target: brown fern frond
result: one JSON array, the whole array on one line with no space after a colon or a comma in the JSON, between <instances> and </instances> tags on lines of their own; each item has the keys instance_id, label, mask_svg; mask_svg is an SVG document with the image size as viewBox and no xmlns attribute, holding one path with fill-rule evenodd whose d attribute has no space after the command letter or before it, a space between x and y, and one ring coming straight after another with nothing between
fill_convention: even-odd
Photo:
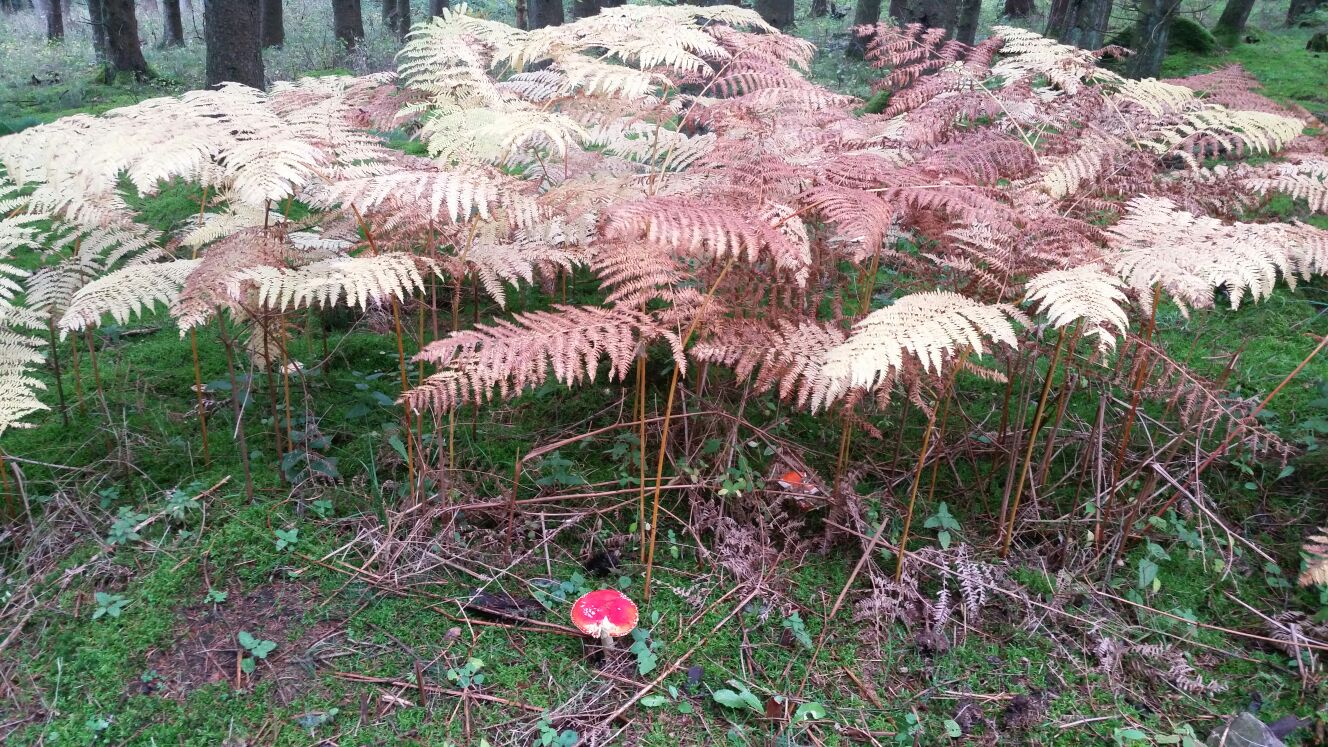
<instances>
[{"instance_id":1,"label":"brown fern frond","mask_svg":"<svg viewBox=\"0 0 1328 747\"><path fill-rule=\"evenodd\" d=\"M845 341L844 332L836 327L805 321L796 323L782 320L772 325L756 324L746 320L730 320L710 327L706 338L697 343L689 352L690 357L700 362L717 364L732 368L737 379L749 379L755 371L754 391L762 393L777 388L780 399L794 401L798 407L808 407L821 385L821 371L829 351Z\"/></svg>"},{"instance_id":2,"label":"brown fern frond","mask_svg":"<svg viewBox=\"0 0 1328 747\"><path fill-rule=\"evenodd\" d=\"M510 320L454 333L425 347L415 358L440 366L443 370L427 378L423 384L405 393L404 400L413 408L447 411L471 402L482 403L494 397L509 398L544 382L550 376L567 387L595 380L601 361L608 360L610 378L620 380L626 375L642 346L661 337L669 343L677 365L685 366L680 340L673 333L660 329L649 316L630 309L559 306L552 311L521 314Z\"/></svg>"}]
</instances>

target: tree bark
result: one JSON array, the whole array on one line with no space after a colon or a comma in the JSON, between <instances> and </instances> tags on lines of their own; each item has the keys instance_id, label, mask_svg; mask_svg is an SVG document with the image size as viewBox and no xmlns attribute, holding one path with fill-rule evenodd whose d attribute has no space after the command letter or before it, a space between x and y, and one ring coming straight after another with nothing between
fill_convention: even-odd
<instances>
[{"instance_id":1,"label":"tree bark","mask_svg":"<svg viewBox=\"0 0 1328 747\"><path fill-rule=\"evenodd\" d=\"M565 21L564 9L562 0L528 0L528 29L532 30L538 28L562 25Z\"/></svg>"},{"instance_id":2,"label":"tree bark","mask_svg":"<svg viewBox=\"0 0 1328 747\"><path fill-rule=\"evenodd\" d=\"M449 0L430 0L430 17L441 16L444 8L450 7Z\"/></svg>"},{"instance_id":3,"label":"tree bark","mask_svg":"<svg viewBox=\"0 0 1328 747\"><path fill-rule=\"evenodd\" d=\"M104 64L106 60L106 30L104 16L103 0L88 0L89 24L93 39L94 52L98 62Z\"/></svg>"},{"instance_id":4,"label":"tree bark","mask_svg":"<svg viewBox=\"0 0 1328 747\"><path fill-rule=\"evenodd\" d=\"M1142 78L1155 77L1160 73L1166 50L1171 24L1179 10L1181 0L1138 0L1138 18L1136 22L1134 37L1135 43L1134 55L1127 62L1127 74L1133 78Z\"/></svg>"},{"instance_id":5,"label":"tree bark","mask_svg":"<svg viewBox=\"0 0 1328 747\"><path fill-rule=\"evenodd\" d=\"M400 38L404 39L409 32L412 24L412 10L410 0L396 0L397 6L397 34Z\"/></svg>"},{"instance_id":6,"label":"tree bark","mask_svg":"<svg viewBox=\"0 0 1328 747\"><path fill-rule=\"evenodd\" d=\"M982 0L962 0L962 4L958 11L957 27L955 33L956 40L969 45L974 44L979 23L982 4Z\"/></svg>"},{"instance_id":7,"label":"tree bark","mask_svg":"<svg viewBox=\"0 0 1328 747\"><path fill-rule=\"evenodd\" d=\"M284 18L282 0L261 0L260 35L262 48L281 47L284 43Z\"/></svg>"},{"instance_id":8,"label":"tree bark","mask_svg":"<svg viewBox=\"0 0 1328 747\"><path fill-rule=\"evenodd\" d=\"M101 0L103 25L106 37L106 78L111 79L120 73L130 73L138 80L150 77L151 72L143 55L133 0Z\"/></svg>"},{"instance_id":9,"label":"tree bark","mask_svg":"<svg viewBox=\"0 0 1328 747\"><path fill-rule=\"evenodd\" d=\"M1317 9L1325 3L1325 0L1292 0L1289 7L1286 22L1286 26L1293 26L1303 16Z\"/></svg>"},{"instance_id":10,"label":"tree bark","mask_svg":"<svg viewBox=\"0 0 1328 747\"><path fill-rule=\"evenodd\" d=\"M781 29L787 28L793 24L795 7L793 0L755 0L754 7L764 20L771 25Z\"/></svg>"},{"instance_id":11,"label":"tree bark","mask_svg":"<svg viewBox=\"0 0 1328 747\"><path fill-rule=\"evenodd\" d=\"M332 0L335 36L345 47L348 51L354 49L364 37L364 31L360 0Z\"/></svg>"},{"instance_id":12,"label":"tree bark","mask_svg":"<svg viewBox=\"0 0 1328 747\"><path fill-rule=\"evenodd\" d=\"M1049 12L1047 29L1044 35L1058 40L1063 43L1086 49L1097 49L1102 47L1112 9L1113 0L1053 0Z\"/></svg>"},{"instance_id":13,"label":"tree bark","mask_svg":"<svg viewBox=\"0 0 1328 747\"><path fill-rule=\"evenodd\" d=\"M829 14L829 0L812 0L810 8L810 16L814 18L822 18Z\"/></svg>"},{"instance_id":14,"label":"tree bark","mask_svg":"<svg viewBox=\"0 0 1328 747\"><path fill-rule=\"evenodd\" d=\"M900 25L918 23L929 28L944 28L953 33L957 28L961 3L948 0L891 0L889 11L890 17Z\"/></svg>"},{"instance_id":15,"label":"tree bark","mask_svg":"<svg viewBox=\"0 0 1328 747\"><path fill-rule=\"evenodd\" d=\"M875 26L880 20L882 0L858 0L855 7L853 22L853 26ZM846 51L847 57L860 59L864 56L866 45L869 40L868 36L852 33Z\"/></svg>"},{"instance_id":16,"label":"tree bark","mask_svg":"<svg viewBox=\"0 0 1328 747\"><path fill-rule=\"evenodd\" d=\"M1036 8L1034 0L1005 0L1003 15L1008 18L1026 18L1032 15L1036 12Z\"/></svg>"},{"instance_id":17,"label":"tree bark","mask_svg":"<svg viewBox=\"0 0 1328 747\"><path fill-rule=\"evenodd\" d=\"M597 14L601 8L600 0L574 0L573 9L574 17L578 19L591 17Z\"/></svg>"},{"instance_id":18,"label":"tree bark","mask_svg":"<svg viewBox=\"0 0 1328 747\"><path fill-rule=\"evenodd\" d=\"M398 8L396 0L382 0L381 5L381 19L383 27L387 32L395 34L398 27L397 18Z\"/></svg>"},{"instance_id":19,"label":"tree bark","mask_svg":"<svg viewBox=\"0 0 1328 747\"><path fill-rule=\"evenodd\" d=\"M163 47L180 47L185 45L181 7L180 0L165 0L163 7L164 26Z\"/></svg>"},{"instance_id":20,"label":"tree bark","mask_svg":"<svg viewBox=\"0 0 1328 747\"><path fill-rule=\"evenodd\" d=\"M64 35L64 31L61 0L49 0L47 14L47 37L48 41L58 41L63 40Z\"/></svg>"},{"instance_id":21,"label":"tree bark","mask_svg":"<svg viewBox=\"0 0 1328 747\"><path fill-rule=\"evenodd\" d=\"M264 71L260 45L261 10L259 0L206 0L204 8L204 20L207 51L207 85L212 88L223 82L235 82L259 89L264 89Z\"/></svg>"},{"instance_id":22,"label":"tree bark","mask_svg":"<svg viewBox=\"0 0 1328 747\"><path fill-rule=\"evenodd\" d=\"M1214 34L1229 41L1234 41L1245 29L1256 0L1228 0L1214 29Z\"/></svg>"}]
</instances>

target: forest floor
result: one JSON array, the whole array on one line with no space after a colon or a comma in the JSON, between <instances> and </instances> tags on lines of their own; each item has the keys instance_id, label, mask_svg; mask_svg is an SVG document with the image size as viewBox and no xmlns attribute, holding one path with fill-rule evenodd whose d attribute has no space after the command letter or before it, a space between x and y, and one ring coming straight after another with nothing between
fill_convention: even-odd
<instances>
[{"instance_id":1,"label":"forest floor","mask_svg":"<svg viewBox=\"0 0 1328 747\"><path fill-rule=\"evenodd\" d=\"M650 600L646 603L636 519L637 442L628 427L569 444L526 465L521 507L513 527L503 506L520 453L632 420L618 390L546 388L481 413L463 410L454 429L467 478L440 499L406 508L395 387L397 350L380 317L335 318L292 341L292 353L318 363L296 380L294 396L317 404L297 437L332 479L285 484L303 465L279 455L271 418L248 433L256 496L249 500L227 415L230 383L215 331L199 332L206 408L215 418L204 457L189 349L166 319L150 315L136 323L96 330L97 359L65 349L60 382L67 404L32 429L5 434L5 452L22 475L20 520L0 529L0 740L14 745L570 745L585 737L623 745L1192 744L1244 709L1269 722L1292 714L1308 720L1288 744L1324 743L1328 681L1311 651L1293 657L1271 640L1279 613L1322 622L1328 600L1295 585L1301 539L1328 516L1328 465L1319 446L1328 430L1328 361L1315 361L1269 405L1267 423L1304 450L1290 465L1242 463L1208 477L1221 520L1188 508L1138 528L1148 538L1092 579L1056 573L1092 555L1070 473L992 579L967 561L992 558L999 487L954 455L922 510L908 578L926 599L952 593L956 620L936 631L927 609L906 610L898 624L881 625L852 605L827 615L862 549L850 535L783 501L771 478L796 461L823 487L833 470L838 424L754 402L741 424L686 417L676 443L678 483L693 501L665 500ZM1328 331L1328 284L1318 281L1258 305L1159 318L1159 338L1170 354L1215 377L1229 368L1228 386L1241 397L1266 395ZM1173 55L1169 75L1241 61L1267 84L1269 95L1328 110L1325 60L1305 54L1301 29L1211 56ZM13 128L180 90L184 79L134 86L93 86L75 64L16 100L25 80L5 79L0 122ZM641 601L640 631L608 655L566 626L570 599L608 584ZM202 194L192 185L173 185L146 203L152 224L165 232L196 213ZM867 72L829 52L816 60L815 75L861 95ZM979 422L999 408L999 386L962 402L963 416ZM692 384L685 389L687 412L737 407ZM893 438L854 441L851 460L882 462ZM262 409L283 387L247 379L246 405ZM898 519L873 493L862 505L869 525ZM802 31L832 50L845 38L828 22ZM1272 205L1276 215L1324 222L1288 199ZM594 280L575 276L568 295L590 299ZM665 391L665 361L653 361L650 388ZM924 422L916 415L890 430L918 435ZM894 549L899 527L889 526L883 546ZM1092 418L1075 400L1070 418Z\"/></svg>"}]
</instances>

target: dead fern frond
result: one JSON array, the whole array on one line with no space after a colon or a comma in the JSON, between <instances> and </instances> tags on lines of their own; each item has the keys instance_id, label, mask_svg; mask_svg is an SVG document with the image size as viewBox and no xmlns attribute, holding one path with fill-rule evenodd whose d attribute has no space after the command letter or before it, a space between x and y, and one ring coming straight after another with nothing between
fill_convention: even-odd
<instances>
[{"instance_id":1,"label":"dead fern frond","mask_svg":"<svg viewBox=\"0 0 1328 747\"><path fill-rule=\"evenodd\" d=\"M1054 270L1040 274L1029 280L1025 287L1027 299L1037 304L1042 312L1046 314L1054 327L1061 328L1078 321L1084 322L1083 334L1097 337L1099 349L1105 350L1114 349L1117 337L1125 334L1129 327L1129 320L1124 304L1128 301L1118 278L1092 266L1083 266L1068 270Z\"/></svg>"}]
</instances>

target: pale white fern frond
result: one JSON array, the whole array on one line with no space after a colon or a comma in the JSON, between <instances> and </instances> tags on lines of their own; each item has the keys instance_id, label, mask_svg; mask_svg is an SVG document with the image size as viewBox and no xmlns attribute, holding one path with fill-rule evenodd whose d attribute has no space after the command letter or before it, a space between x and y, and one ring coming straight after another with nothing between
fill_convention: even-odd
<instances>
[{"instance_id":1,"label":"pale white fern frond","mask_svg":"<svg viewBox=\"0 0 1328 747\"><path fill-rule=\"evenodd\" d=\"M1119 279L1094 266L1084 266L1068 270L1055 270L1042 273L1029 280L1025 288L1027 300L1036 304L1057 329L1075 322L1083 321L1083 334L1097 337L1100 350L1114 349L1117 337L1125 334L1129 326L1129 317L1123 305L1128 301Z\"/></svg>"},{"instance_id":2,"label":"pale white fern frond","mask_svg":"<svg viewBox=\"0 0 1328 747\"><path fill-rule=\"evenodd\" d=\"M79 331L99 324L102 317L108 314L120 325L127 324L133 316L146 312L158 304L172 305L177 301L182 286L190 274L200 266L201 260L182 259L169 262L130 266L98 278L79 289L73 296L58 324L63 331Z\"/></svg>"},{"instance_id":3,"label":"pale white fern frond","mask_svg":"<svg viewBox=\"0 0 1328 747\"><path fill-rule=\"evenodd\" d=\"M49 408L38 398L38 392L45 389L45 384L31 375L32 370L45 360L45 343L39 335L46 331L47 318L43 315L25 308L13 306L6 302L0 302L0 435L10 428L26 428L32 425L21 421L24 417Z\"/></svg>"},{"instance_id":4,"label":"pale white fern frond","mask_svg":"<svg viewBox=\"0 0 1328 747\"><path fill-rule=\"evenodd\" d=\"M1017 309L1007 304L988 305L955 293L937 291L914 294L900 298L891 305L873 312L856 324L847 340L829 351L822 372L823 402L829 404L852 388L871 389L905 365L905 356L914 357L926 370L937 372L963 348L980 355L986 351L988 342L1016 346L1018 341L1011 319L1027 325L1028 319Z\"/></svg>"},{"instance_id":5,"label":"pale white fern frond","mask_svg":"<svg viewBox=\"0 0 1328 747\"><path fill-rule=\"evenodd\" d=\"M1317 585L1328 586L1328 527L1306 538L1303 549L1306 555L1305 570L1300 574L1299 583L1304 586Z\"/></svg>"},{"instance_id":6,"label":"pale white fern frond","mask_svg":"<svg viewBox=\"0 0 1328 747\"><path fill-rule=\"evenodd\" d=\"M369 256L349 257L318 261L298 268L260 267L236 270L226 278L227 293L234 299L242 298L252 289L261 307L282 311L309 306L331 307L343 301L350 306L366 309L373 305L382 305L393 299L402 299L411 293L423 289L424 283L422 272L434 271L435 266L432 260L403 252L393 252Z\"/></svg>"},{"instance_id":7,"label":"pale white fern frond","mask_svg":"<svg viewBox=\"0 0 1328 747\"><path fill-rule=\"evenodd\" d=\"M573 119L557 113L508 106L500 108L439 109L424 120L419 136L427 143L431 155L444 161L500 163L532 149L548 148L562 157L570 147L577 147L588 135L586 129Z\"/></svg>"},{"instance_id":8,"label":"pale white fern frond","mask_svg":"<svg viewBox=\"0 0 1328 747\"><path fill-rule=\"evenodd\" d=\"M1298 163L1277 164L1273 168L1273 173L1266 176L1257 176L1244 179L1241 183L1258 194L1265 195L1271 192L1283 193L1295 199L1304 199L1313 213L1328 214L1328 160L1312 160Z\"/></svg>"}]
</instances>

